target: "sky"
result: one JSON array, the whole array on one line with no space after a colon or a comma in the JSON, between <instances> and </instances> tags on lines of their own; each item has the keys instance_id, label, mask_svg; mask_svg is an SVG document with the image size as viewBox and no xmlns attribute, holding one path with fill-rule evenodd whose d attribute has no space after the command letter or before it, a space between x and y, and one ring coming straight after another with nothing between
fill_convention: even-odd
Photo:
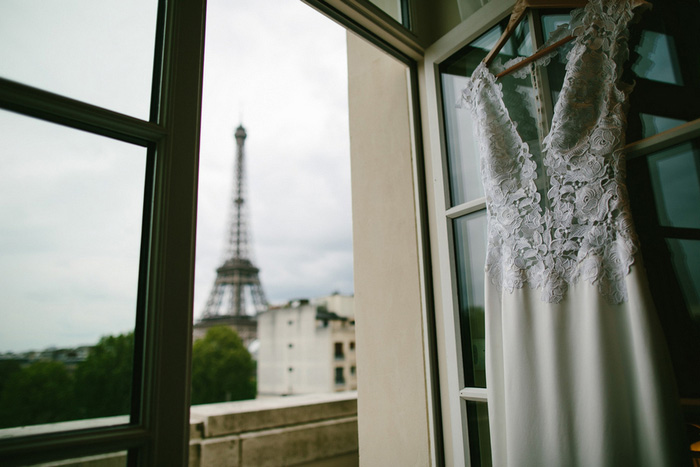
<instances>
[{"instance_id":1,"label":"sky","mask_svg":"<svg viewBox=\"0 0 700 467\"><path fill-rule=\"evenodd\" d=\"M248 218L253 254L268 301L276 303L337 293L353 294L350 180L345 33L342 28L298 0L208 0L197 231L194 316L199 317L214 281L216 268L223 263L233 187L235 146L233 132L240 123L245 127ZM145 149L0 110L0 217L0 353L93 344L102 336L133 330L144 175ZM35 0L4 0L0 5L0 76L140 118L147 117L155 6L141 0L66 0L60 3Z\"/></svg>"}]
</instances>

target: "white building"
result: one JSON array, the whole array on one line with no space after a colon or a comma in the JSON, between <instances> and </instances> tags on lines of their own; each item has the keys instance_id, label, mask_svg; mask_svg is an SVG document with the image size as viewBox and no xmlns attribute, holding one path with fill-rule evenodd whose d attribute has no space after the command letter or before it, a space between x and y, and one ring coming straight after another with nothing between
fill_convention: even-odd
<instances>
[{"instance_id":1,"label":"white building","mask_svg":"<svg viewBox=\"0 0 700 467\"><path fill-rule=\"evenodd\" d=\"M313 300L295 300L284 307L271 309L258 315L258 336L260 345L258 356L258 393L262 395L280 395L322 393L357 389L355 346L354 297L337 294Z\"/></svg>"}]
</instances>

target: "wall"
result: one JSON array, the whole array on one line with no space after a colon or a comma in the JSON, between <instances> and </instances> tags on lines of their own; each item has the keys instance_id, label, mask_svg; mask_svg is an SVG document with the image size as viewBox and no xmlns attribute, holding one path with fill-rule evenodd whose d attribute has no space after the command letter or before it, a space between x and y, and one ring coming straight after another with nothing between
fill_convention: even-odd
<instances>
[{"instance_id":1,"label":"wall","mask_svg":"<svg viewBox=\"0 0 700 467\"><path fill-rule=\"evenodd\" d=\"M302 306L272 309L258 315L260 346L258 353L258 394L270 395L306 394L332 392L335 388L333 382L333 352L331 332L331 324L326 328L319 328L316 318L316 305L300 305Z\"/></svg>"},{"instance_id":2,"label":"wall","mask_svg":"<svg viewBox=\"0 0 700 467\"><path fill-rule=\"evenodd\" d=\"M424 359L421 296L408 92L407 68L352 33L348 33L349 106L351 154L357 359L359 436L361 465L374 466L383 465L424 466L431 464Z\"/></svg>"}]
</instances>

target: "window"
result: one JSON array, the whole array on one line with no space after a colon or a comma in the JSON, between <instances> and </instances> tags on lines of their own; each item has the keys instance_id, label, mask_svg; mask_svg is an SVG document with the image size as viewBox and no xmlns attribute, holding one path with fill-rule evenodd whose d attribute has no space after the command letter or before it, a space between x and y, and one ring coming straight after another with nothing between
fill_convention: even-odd
<instances>
[{"instance_id":1,"label":"window","mask_svg":"<svg viewBox=\"0 0 700 467\"><path fill-rule=\"evenodd\" d=\"M336 360L340 360L344 359L343 344L342 342L336 342L334 345L334 357Z\"/></svg>"},{"instance_id":2,"label":"window","mask_svg":"<svg viewBox=\"0 0 700 467\"><path fill-rule=\"evenodd\" d=\"M700 393L700 351L700 319L697 311L700 292L700 216L700 155L699 151L700 117L697 105L681 105L684 95L693 102L698 98L698 58L684 53L678 44L696 43L699 38L691 20L686 23L681 18L699 14L698 7L673 3L654 4L654 13L645 15L641 24L633 30L630 80L636 76L637 86L632 96L627 137L628 183L634 216L653 295L670 348L682 397L692 406ZM455 449L455 456L463 455L469 465L490 465L489 432L484 357L484 273L486 238L485 198L480 178L478 146L472 135L470 111L455 106L466 80L502 33L504 22L485 30L483 26L495 23L499 15L481 10L459 26L462 36L455 35L426 51L426 69L437 68L436 80L427 72L428 87L436 86L434 115L441 113L443 150L437 143L432 148L435 172L445 174L435 187L437 210L443 216L438 224L439 269L454 282L442 286L442 300L446 305L444 333L447 346L447 363L451 373L441 380L451 394L459 392L462 403L449 399L450 413L459 414L457 421L445 421L446 435L451 435L456 447L461 439L469 440L463 450ZM501 81L503 87L520 98L506 103L531 149L537 154L542 132L528 107L541 100L545 120L552 118L551 103L556 100L563 76L563 64L554 62L542 74L544 84L536 97L528 81L506 76ZM499 56L504 62L513 57L530 55L568 15L563 11L533 13L529 21L522 22Z\"/></svg>"},{"instance_id":3,"label":"window","mask_svg":"<svg viewBox=\"0 0 700 467\"><path fill-rule=\"evenodd\" d=\"M345 384L344 372L342 367L336 367L335 370L335 384L337 385L341 385Z\"/></svg>"},{"instance_id":4,"label":"window","mask_svg":"<svg viewBox=\"0 0 700 467\"><path fill-rule=\"evenodd\" d=\"M0 156L4 177L2 210L18 219L13 225L6 217L2 229L18 250L12 259L3 254L3 273L13 286L3 297L35 320L10 339L2 338L3 346L20 339L20 345L43 346L50 341L32 343L30 329L48 326L56 339L72 334L82 343L95 345L101 334L126 332L125 399L121 416L104 424L78 421L50 426L51 434L16 428L33 422L14 418L0 440L0 459L14 465L127 451L129 465L184 465L187 458L188 389L186 384L191 333L191 291L194 250L194 220L202 56L203 3L119 2L97 9L88 2L60 5L60 14L13 1L0 6L0 58L0 116L5 149ZM50 351L53 362L41 371L56 371L62 364L69 368L55 388L60 393L71 379L70 368L78 359L90 358L88 349L74 344L74 352ZM16 322L13 309L3 302L1 317L4 323ZM86 411L61 418L65 419L93 417ZM42 318L47 300L53 315ZM102 280L106 272L113 281ZM6 276L10 266L15 274Z\"/></svg>"}]
</instances>

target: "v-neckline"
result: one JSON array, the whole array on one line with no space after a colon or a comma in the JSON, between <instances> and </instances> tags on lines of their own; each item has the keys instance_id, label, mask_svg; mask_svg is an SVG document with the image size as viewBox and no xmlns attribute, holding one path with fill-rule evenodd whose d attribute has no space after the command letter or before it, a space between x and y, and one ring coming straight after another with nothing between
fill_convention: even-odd
<instances>
[{"instance_id":1,"label":"v-neckline","mask_svg":"<svg viewBox=\"0 0 700 467\"><path fill-rule=\"evenodd\" d=\"M487 77L489 83L492 88L498 88L498 92L494 93L498 100L497 102L505 112L510 130L517 136L517 141L521 147L525 144L525 140L520 133L503 98L502 85L498 83L495 75L482 60L471 76L475 77L481 74ZM546 143L551 137L556 126L554 124L562 111L560 103L564 97L563 91L557 98L556 102L553 103L551 124L549 129L540 142L541 147L542 158L543 160L547 150ZM573 70L567 61L565 68L563 83L567 83ZM572 48L577 46L582 39L582 35L574 35L572 42ZM528 145L527 155L528 159L534 162L534 157ZM582 7L571 11L572 19L575 11L584 9L586 7ZM547 46L547 41L537 49L539 50ZM568 29L573 33L570 20L568 24ZM560 53L559 49L553 53ZM534 66L533 64L527 66Z\"/></svg>"}]
</instances>

